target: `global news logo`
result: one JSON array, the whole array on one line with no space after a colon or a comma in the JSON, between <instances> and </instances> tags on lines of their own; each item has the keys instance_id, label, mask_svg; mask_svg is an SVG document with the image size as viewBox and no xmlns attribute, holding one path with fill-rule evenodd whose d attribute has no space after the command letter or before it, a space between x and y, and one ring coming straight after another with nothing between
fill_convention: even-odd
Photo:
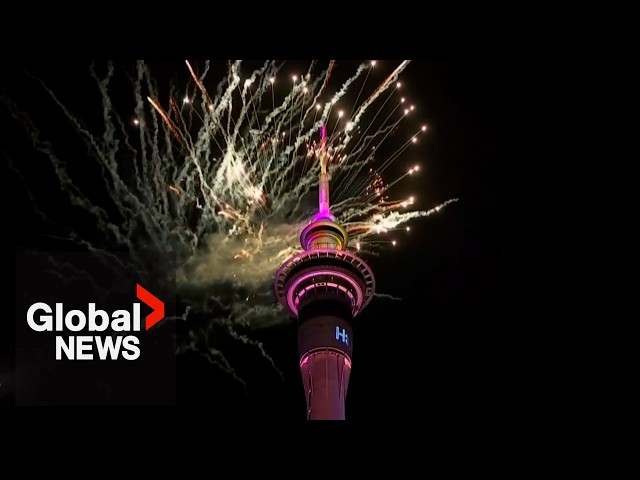
<instances>
[{"instance_id":1,"label":"global news logo","mask_svg":"<svg viewBox=\"0 0 640 480\"><path fill-rule=\"evenodd\" d=\"M44 302L36 302L27 309L27 323L34 332L60 332L55 338L55 360L62 360L117 360L120 356L126 360L136 360L141 356L140 341L137 332L142 332L141 317L141 303L137 302L132 304L131 310L119 309L109 313L105 310L98 309L95 303L89 303L87 313L81 310L75 309L65 312L64 303L55 303L54 308ZM146 332L165 317L165 306L163 302L136 282L136 297L154 310L145 317L144 328ZM70 335L63 335L62 332L74 332Z\"/></svg>"}]
</instances>

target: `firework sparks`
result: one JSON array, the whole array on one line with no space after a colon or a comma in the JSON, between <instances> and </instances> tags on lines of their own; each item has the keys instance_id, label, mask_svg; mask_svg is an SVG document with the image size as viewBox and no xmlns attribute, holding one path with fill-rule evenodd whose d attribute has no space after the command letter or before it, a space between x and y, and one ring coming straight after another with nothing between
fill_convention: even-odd
<instances>
[{"instance_id":1,"label":"firework sparks","mask_svg":"<svg viewBox=\"0 0 640 480\"><path fill-rule=\"evenodd\" d=\"M116 71L110 62L103 77L91 70L102 100L103 134L92 133L58 98L53 90L45 88L84 141L91 155L104 171L104 183L120 221L74 183L73 177L49 144L40 140L36 126L21 112L18 116L34 140L34 146L50 158L59 181L71 201L93 215L105 241L77 239L97 251L116 245L130 250L151 249L176 252L178 293L191 312L206 312L212 296L227 306L225 317L209 315L210 325L223 325L231 337L248 345L253 342L244 332L286 319L273 300L270 279L283 260L299 249L298 235L317 207L319 171L326 169L332 183L332 214L349 232L351 250L374 250L378 235L401 228L410 220L438 212L456 198L425 211L412 209L414 198L393 198L391 189L399 180L420 170L414 161L402 177L385 182L381 174L427 131L426 125L418 128L409 120L415 107L406 107L405 98L400 96L398 79L410 62L404 60L379 82L371 80L384 66L374 61L364 62L331 94L331 87L340 62L331 61L316 77L311 74L320 66L313 61L305 73L281 82L283 65L269 60L247 72L242 61L232 61L214 91L208 88L209 61L200 66L185 62L191 81L182 88L171 86L167 100L153 79L149 64L139 61L133 79L135 129L131 127L131 115L121 115L110 95L110 83ZM198 350L207 359L235 377L235 371L208 333L211 327L193 328L178 351ZM215 296L221 285L235 284L237 294ZM12 111L20 111L10 99L2 98ZM356 104L346 105L348 93L354 93ZM233 306L251 298L253 306ZM382 158L380 152L382 145L391 145ZM272 363L259 342L255 346ZM321 145L322 161L316 159ZM189 310L181 319L187 322Z\"/></svg>"}]
</instances>

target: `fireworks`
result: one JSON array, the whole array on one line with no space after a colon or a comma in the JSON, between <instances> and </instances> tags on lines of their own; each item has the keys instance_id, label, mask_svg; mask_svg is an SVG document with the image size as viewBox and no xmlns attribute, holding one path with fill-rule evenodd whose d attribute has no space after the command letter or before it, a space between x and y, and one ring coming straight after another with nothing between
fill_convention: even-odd
<instances>
[{"instance_id":1,"label":"fireworks","mask_svg":"<svg viewBox=\"0 0 640 480\"><path fill-rule=\"evenodd\" d=\"M123 107L112 100L111 86L118 73L110 62L103 76L91 71L100 92L103 124L102 132L93 132L58 99L55 91L44 86L85 143L92 159L101 167L110 203L116 210L107 208L90 192L78 187L71 171L50 146L36 139L33 145L51 160L61 187L72 203L91 214L104 239L75 239L96 250L120 247L135 253L138 249L176 252L178 292L187 307L182 318L186 320L191 313L211 311L211 296L224 305L224 315L210 314L207 321L224 326L233 338L252 344L245 332L286 318L276 305L270 286L275 271L282 261L299 248L299 233L317 209L317 187L321 165L317 158L321 127L326 124L326 166L331 177L332 213L349 232L350 247L360 255L373 251L384 233L405 228L409 220L435 213L455 198L426 211L414 210L415 197L394 198L393 186L407 176L418 174L419 164L407 164L401 177L384 181L384 171L394 162L409 162L402 155L425 135L428 127L417 122L415 107L402 95L400 78L409 61L383 69L383 62L363 61L346 80L336 80L341 62L309 62L302 71L290 72L286 64L268 61L250 68L242 61L229 62L222 79L211 79L212 64L186 62L184 69L190 75L188 83L163 90L155 81L149 64L138 62L132 79L135 104ZM195 349L233 375L233 368L209 340L210 327L192 328L179 349ZM22 123L35 139L39 129L22 113ZM223 285L234 285L228 294L218 295ZM9 98L3 101L14 111L19 110Z\"/></svg>"}]
</instances>

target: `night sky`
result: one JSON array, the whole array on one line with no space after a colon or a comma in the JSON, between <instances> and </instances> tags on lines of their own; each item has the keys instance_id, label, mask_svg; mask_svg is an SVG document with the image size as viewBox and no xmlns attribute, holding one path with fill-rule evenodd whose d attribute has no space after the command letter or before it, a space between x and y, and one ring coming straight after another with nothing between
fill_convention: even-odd
<instances>
[{"instance_id":1,"label":"night sky","mask_svg":"<svg viewBox=\"0 0 640 480\"><path fill-rule=\"evenodd\" d=\"M480 58L440 58L413 61L400 78L430 131L420 140L421 174L411 179L406 191L417 196L417 208L426 210L452 197L459 200L435 215L410 221L411 232L395 234L399 246L386 248L380 257L367 258L376 276L378 292L402 298L401 302L377 297L355 321L353 366L347 402L347 419L361 421L407 419L439 424L462 423L521 414L535 396L545 352L536 349L535 342L544 335L531 304L531 288L534 282L523 273L529 265L527 230L533 191L531 173L544 159L543 143L536 141L544 117L548 114L544 89L540 88L541 67L536 61L488 57ZM303 420L305 416L304 396L298 368L296 330L293 322L255 333L282 372L285 381L255 352L230 345L227 354L241 376L247 378L247 393L227 375L198 358L188 355L178 361L178 406L181 414L224 420L231 418ZM0 145L5 211L5 226L11 234L4 272L12 273L13 252L23 248L58 248L47 240L18 179L7 168L6 157L37 158L1 103L0 122L3 133ZM99 120L99 114L86 106L98 104L85 62L5 62L4 92L26 98L30 114L43 96L32 79L25 79L24 68L46 79L51 88L63 92L76 91L75 109L85 108L88 121ZM12 318L5 317L0 344L0 373L8 380L13 367ZM45 137L55 138L61 131L59 111L49 102L34 115ZM151 63L154 73L169 76L184 66L182 60ZM0 390L0 401L7 406L14 404L11 393ZM55 112L53 124L46 111ZM408 162L393 167L403 171ZM43 172L42 189L49 180Z\"/></svg>"}]
</instances>

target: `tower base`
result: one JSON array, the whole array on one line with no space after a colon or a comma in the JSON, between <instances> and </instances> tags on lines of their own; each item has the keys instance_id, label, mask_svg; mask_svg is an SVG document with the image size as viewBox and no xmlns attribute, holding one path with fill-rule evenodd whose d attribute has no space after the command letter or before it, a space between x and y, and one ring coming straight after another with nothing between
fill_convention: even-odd
<instances>
[{"instance_id":1,"label":"tower base","mask_svg":"<svg viewBox=\"0 0 640 480\"><path fill-rule=\"evenodd\" d=\"M304 385L307 405L307 420L345 420L345 404L351 368L351 362L348 357L341 352L331 349L313 351L303 357L300 363L300 368Z\"/></svg>"}]
</instances>

